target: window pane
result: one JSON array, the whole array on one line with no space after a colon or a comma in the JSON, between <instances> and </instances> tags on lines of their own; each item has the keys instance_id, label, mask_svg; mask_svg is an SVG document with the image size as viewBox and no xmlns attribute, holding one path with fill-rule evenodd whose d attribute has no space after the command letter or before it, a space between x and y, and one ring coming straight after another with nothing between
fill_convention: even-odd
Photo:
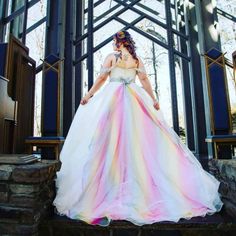
<instances>
[{"instance_id":1,"label":"window pane","mask_svg":"<svg viewBox=\"0 0 236 236\"><path fill-rule=\"evenodd\" d=\"M41 19L45 17L47 12L46 13L47 7L47 0L43 0L39 1L37 4L33 5L30 9L29 7L28 13L27 24L27 28L28 28L36 23Z\"/></svg>"},{"instance_id":2,"label":"window pane","mask_svg":"<svg viewBox=\"0 0 236 236\"><path fill-rule=\"evenodd\" d=\"M44 23L26 35L26 45L29 49L29 54L36 62L36 64L37 66L42 63L40 60L40 59L44 59L45 40L45 35L46 23Z\"/></svg>"},{"instance_id":3,"label":"window pane","mask_svg":"<svg viewBox=\"0 0 236 236\"><path fill-rule=\"evenodd\" d=\"M11 9L11 13L14 12L24 6L24 4L25 0L13 0L9 2L12 2Z\"/></svg>"},{"instance_id":4,"label":"window pane","mask_svg":"<svg viewBox=\"0 0 236 236\"><path fill-rule=\"evenodd\" d=\"M23 24L24 14L20 14L20 15L16 17L11 21L10 26L10 33L12 33L15 37L19 38L19 34L23 31Z\"/></svg>"}]
</instances>

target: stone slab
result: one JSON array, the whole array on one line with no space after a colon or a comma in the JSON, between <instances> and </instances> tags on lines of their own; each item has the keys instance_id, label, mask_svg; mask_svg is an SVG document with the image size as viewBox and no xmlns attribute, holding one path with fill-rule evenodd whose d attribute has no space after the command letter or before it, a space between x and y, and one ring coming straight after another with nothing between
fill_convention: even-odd
<instances>
[{"instance_id":1,"label":"stone slab","mask_svg":"<svg viewBox=\"0 0 236 236\"><path fill-rule=\"evenodd\" d=\"M35 155L23 154L0 154L0 164L14 164L19 165L31 163L38 161L38 159Z\"/></svg>"},{"instance_id":2,"label":"stone slab","mask_svg":"<svg viewBox=\"0 0 236 236\"><path fill-rule=\"evenodd\" d=\"M209 161L209 165L210 173L212 174L221 182L219 190L219 191L221 195L223 203L224 201L224 206L228 214L229 214L234 217L236 217L236 160L234 159L229 159L225 160L221 159L212 159Z\"/></svg>"},{"instance_id":3,"label":"stone slab","mask_svg":"<svg viewBox=\"0 0 236 236\"><path fill-rule=\"evenodd\" d=\"M8 192L0 192L0 204L8 202Z\"/></svg>"},{"instance_id":4,"label":"stone slab","mask_svg":"<svg viewBox=\"0 0 236 236\"><path fill-rule=\"evenodd\" d=\"M11 177L11 175L15 167L14 165L0 165L0 182L1 180L5 181L9 180Z\"/></svg>"},{"instance_id":5,"label":"stone slab","mask_svg":"<svg viewBox=\"0 0 236 236\"><path fill-rule=\"evenodd\" d=\"M236 160L234 159L227 160L219 159L215 160L217 159L213 159L209 161L209 164L210 168L217 168L217 169L220 173L222 177L226 177L232 180L236 181Z\"/></svg>"},{"instance_id":6,"label":"stone slab","mask_svg":"<svg viewBox=\"0 0 236 236\"><path fill-rule=\"evenodd\" d=\"M0 235L13 236L17 235L27 236L34 236L38 235L38 224L26 225L22 224L14 223L9 222L3 223L0 222L0 230L1 234Z\"/></svg>"},{"instance_id":7,"label":"stone slab","mask_svg":"<svg viewBox=\"0 0 236 236\"><path fill-rule=\"evenodd\" d=\"M43 186L41 186L37 184L10 184L9 187L11 192L15 194L24 194L31 195L29 194L40 192L40 191L42 187Z\"/></svg>"},{"instance_id":8,"label":"stone slab","mask_svg":"<svg viewBox=\"0 0 236 236\"><path fill-rule=\"evenodd\" d=\"M59 162L57 161L42 160L42 161L32 164L23 165L17 166L16 167L13 171L12 176L12 180L16 183L41 183L50 179L52 179L59 167Z\"/></svg>"},{"instance_id":9,"label":"stone slab","mask_svg":"<svg viewBox=\"0 0 236 236\"><path fill-rule=\"evenodd\" d=\"M0 207L0 222L6 222L13 221L18 223L27 224L33 224L37 222L38 222L40 216L40 212L33 209L19 207L1 206Z\"/></svg>"}]
</instances>

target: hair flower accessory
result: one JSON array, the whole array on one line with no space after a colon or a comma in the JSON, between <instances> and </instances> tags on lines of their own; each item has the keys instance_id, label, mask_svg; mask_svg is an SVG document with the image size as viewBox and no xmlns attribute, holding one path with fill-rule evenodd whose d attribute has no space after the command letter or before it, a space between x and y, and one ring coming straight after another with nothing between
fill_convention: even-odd
<instances>
[{"instance_id":1,"label":"hair flower accessory","mask_svg":"<svg viewBox=\"0 0 236 236\"><path fill-rule=\"evenodd\" d=\"M117 33L117 37L121 39L125 38L125 32L121 31L120 31L118 32Z\"/></svg>"}]
</instances>

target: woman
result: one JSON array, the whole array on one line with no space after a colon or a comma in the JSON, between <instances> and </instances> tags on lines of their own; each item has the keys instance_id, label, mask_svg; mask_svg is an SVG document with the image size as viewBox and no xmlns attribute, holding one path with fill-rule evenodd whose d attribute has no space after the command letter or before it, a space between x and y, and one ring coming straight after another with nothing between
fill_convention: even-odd
<instances>
[{"instance_id":1,"label":"woman","mask_svg":"<svg viewBox=\"0 0 236 236\"><path fill-rule=\"evenodd\" d=\"M162 221L172 221L176 222L181 218L189 219L195 216L204 216L221 210L223 204L218 193L219 183L214 177L204 170L201 165L189 149L183 144L178 136L168 125L162 115L159 104L154 95L142 61L135 53L135 43L128 31L119 31L114 35L113 44L114 53L109 54L102 65L100 74L88 93L81 99L81 103L75 115L60 155L62 165L56 179L57 193L54 203L59 214L68 216L69 218L81 220L90 224L106 226L110 224L111 220L127 220L137 225L142 225ZM109 77L109 81L103 90L95 94ZM143 89L135 83L136 75L142 84Z\"/></svg>"}]
</instances>

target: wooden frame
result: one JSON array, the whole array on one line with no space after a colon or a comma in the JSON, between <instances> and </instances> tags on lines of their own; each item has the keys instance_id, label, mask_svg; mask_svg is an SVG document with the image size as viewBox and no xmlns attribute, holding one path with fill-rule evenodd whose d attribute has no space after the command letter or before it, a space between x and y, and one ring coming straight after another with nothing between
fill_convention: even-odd
<instances>
[{"instance_id":1,"label":"wooden frame","mask_svg":"<svg viewBox=\"0 0 236 236\"><path fill-rule=\"evenodd\" d=\"M206 142L211 143L213 144L214 154L215 154L215 158L218 159L218 146L221 145L232 145L236 144L236 135L232 134L232 122L230 104L228 87L227 80L225 65L226 63L224 55L225 55L218 50L214 48L211 48L208 52L204 54L207 79L208 91L209 99L211 127L211 131L212 135L207 136L205 140ZM215 120L213 106L212 90L210 80L209 69L212 64L216 64L221 67L222 67L223 71L224 78L225 92L228 111L227 113L229 123L228 124L228 129L222 131L226 131L228 133L222 135L217 133L217 131L221 131L221 130L216 128L215 124ZM214 49L219 52L220 54L221 55L214 59L208 56L207 53Z\"/></svg>"},{"instance_id":2,"label":"wooden frame","mask_svg":"<svg viewBox=\"0 0 236 236\"><path fill-rule=\"evenodd\" d=\"M35 77L35 73L36 63L29 55L29 49L19 40L10 34L9 41L7 45L6 55L4 59L6 61L4 75L6 77L7 85L5 94L5 98L9 97L12 102L12 117L8 113L6 118L11 118L13 129L11 132L13 134L10 139L12 143L11 151L8 147L8 153L23 153L26 151L25 144L25 137L33 135L34 119L34 115ZM4 126L3 136L6 131L6 126ZM9 121L9 119L5 119L5 121ZM3 137L4 139L7 137Z\"/></svg>"},{"instance_id":3,"label":"wooden frame","mask_svg":"<svg viewBox=\"0 0 236 236\"><path fill-rule=\"evenodd\" d=\"M208 92L210 100L210 108L211 124L211 128L212 134L215 134L215 124L214 120L215 120L213 109L213 103L211 89L209 72L208 68L214 63L217 64L222 67L222 68L224 72L224 79L226 91L226 96L228 109L229 127L229 134L232 133L232 119L230 113L230 106L229 93L228 89L226 72L225 67L225 57L224 59L225 52L224 54L222 53L218 58L214 59L211 58L206 55L206 54L204 55L205 59L205 65L207 69L206 74L207 74L207 78ZM206 60L210 60L211 62L209 65ZM222 59L222 63L218 62ZM213 49L215 48L211 48L208 52Z\"/></svg>"},{"instance_id":4,"label":"wooden frame","mask_svg":"<svg viewBox=\"0 0 236 236\"><path fill-rule=\"evenodd\" d=\"M28 137L25 141L25 142L28 146L28 153L31 154L32 154L33 150L33 146L40 147L49 147L53 148L55 153L56 159L57 160L59 160L59 154L61 147L64 142L65 139L62 137Z\"/></svg>"}]
</instances>

